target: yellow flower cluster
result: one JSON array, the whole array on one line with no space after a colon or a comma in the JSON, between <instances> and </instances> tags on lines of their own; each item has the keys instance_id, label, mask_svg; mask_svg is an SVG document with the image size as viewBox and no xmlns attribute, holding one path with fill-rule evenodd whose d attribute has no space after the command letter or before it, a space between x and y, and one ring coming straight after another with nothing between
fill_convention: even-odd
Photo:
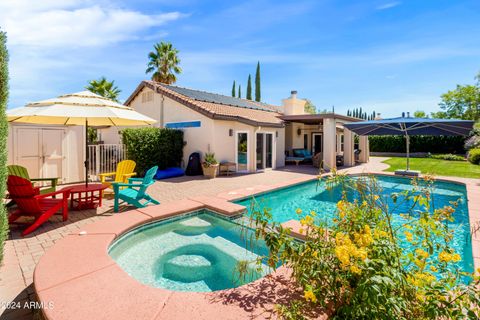
<instances>
[{"instance_id":1,"label":"yellow flower cluster","mask_svg":"<svg viewBox=\"0 0 480 320\"><path fill-rule=\"evenodd\" d=\"M304 217L306 218L301 219L300 222L302 226L309 226L313 225L314 220L312 216L308 215L306 216Z\"/></svg>"},{"instance_id":2,"label":"yellow flower cluster","mask_svg":"<svg viewBox=\"0 0 480 320\"><path fill-rule=\"evenodd\" d=\"M444 251L443 251L439 253L438 257L441 262L449 263L450 261L457 262L461 260L461 256L457 253L451 253Z\"/></svg>"},{"instance_id":3,"label":"yellow flower cluster","mask_svg":"<svg viewBox=\"0 0 480 320\"><path fill-rule=\"evenodd\" d=\"M418 287L422 287L426 285L431 283L436 280L435 276L428 272L418 272L413 274L413 275L408 277L408 281L412 284Z\"/></svg>"},{"instance_id":4,"label":"yellow flower cluster","mask_svg":"<svg viewBox=\"0 0 480 320\"><path fill-rule=\"evenodd\" d=\"M364 230L363 228L362 232L356 233L354 235L355 243L360 247L366 247L370 245L373 241L373 236L372 238L371 230L369 225L365 225Z\"/></svg>"},{"instance_id":5,"label":"yellow flower cluster","mask_svg":"<svg viewBox=\"0 0 480 320\"><path fill-rule=\"evenodd\" d=\"M374 238L377 239L385 238L389 236L389 232L388 234L387 232L382 230L374 229Z\"/></svg>"},{"instance_id":6,"label":"yellow flower cluster","mask_svg":"<svg viewBox=\"0 0 480 320\"><path fill-rule=\"evenodd\" d=\"M413 234L411 232L407 231L404 232L406 238L408 242L412 242L413 240Z\"/></svg>"},{"instance_id":7,"label":"yellow flower cluster","mask_svg":"<svg viewBox=\"0 0 480 320\"><path fill-rule=\"evenodd\" d=\"M336 242L335 254L341 263L341 267L345 269L349 267L351 272L358 274L362 272L356 265L352 264L352 259L358 259L364 261L367 257L367 251L366 247L373 242L370 227L366 225L362 232L354 234L355 243L351 240L349 236L341 232L337 233L335 240Z\"/></svg>"},{"instance_id":8,"label":"yellow flower cluster","mask_svg":"<svg viewBox=\"0 0 480 320\"><path fill-rule=\"evenodd\" d=\"M315 303L316 301L317 303L317 299L315 295L311 289L304 291L304 297L306 301L311 301Z\"/></svg>"}]
</instances>

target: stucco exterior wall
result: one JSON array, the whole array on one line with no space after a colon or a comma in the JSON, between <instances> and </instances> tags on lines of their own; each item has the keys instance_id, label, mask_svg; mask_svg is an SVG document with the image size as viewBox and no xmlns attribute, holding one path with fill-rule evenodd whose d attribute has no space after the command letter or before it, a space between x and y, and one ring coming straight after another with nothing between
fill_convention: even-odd
<instances>
[{"instance_id":1,"label":"stucco exterior wall","mask_svg":"<svg viewBox=\"0 0 480 320\"><path fill-rule=\"evenodd\" d=\"M146 115L158 121L154 126L160 127L170 123L197 121L201 122L201 127L193 127L183 128L186 144L184 148L182 167L185 167L188 163L188 158L191 153L198 152L203 156L207 152L214 152L218 161L236 162L236 140L237 132L247 132L249 139L248 152L249 160L249 171L255 171L255 135L257 131L273 133L275 148L275 167L281 167L285 165L284 158L284 149L285 137L284 128L275 128L263 127L259 128L236 121L216 120L210 118L172 99L165 97L158 93L154 93L152 101L146 101L142 102L142 94L153 90L145 87L139 93L131 102L129 105L137 111ZM102 139L107 143L119 143L113 142L115 133L111 133L112 127L109 133L102 135ZM233 135L229 136L232 129ZM161 111L163 102L163 112ZM117 132L119 128L114 128Z\"/></svg>"}]
</instances>

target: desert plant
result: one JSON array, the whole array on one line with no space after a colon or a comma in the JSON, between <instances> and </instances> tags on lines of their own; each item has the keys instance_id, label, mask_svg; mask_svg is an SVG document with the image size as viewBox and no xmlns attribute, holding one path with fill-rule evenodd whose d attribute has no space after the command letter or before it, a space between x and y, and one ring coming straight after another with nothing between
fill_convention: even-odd
<instances>
[{"instance_id":1,"label":"desert plant","mask_svg":"<svg viewBox=\"0 0 480 320\"><path fill-rule=\"evenodd\" d=\"M6 117L6 111L8 96L8 53L6 44L7 38L6 33L0 30L0 194L4 195L5 191L7 174L6 163L7 165L7 145L8 125ZM4 243L7 237L8 231L7 213L4 205L0 205L0 263L2 263Z\"/></svg>"},{"instance_id":2,"label":"desert plant","mask_svg":"<svg viewBox=\"0 0 480 320\"><path fill-rule=\"evenodd\" d=\"M459 264L461 257L452 247L453 233L451 226L454 211L459 202L454 201L442 208L433 208L433 178L427 177L423 180L412 180L412 188L400 193L384 194L373 176L353 178L343 175L334 174L330 177L321 177L319 183L328 188L340 188L342 196L337 205L337 212L333 220L326 220L313 212L303 213L301 209L297 209L305 241L300 242L290 236L291 230L271 221L271 214L268 209L259 208L254 202L250 223L256 227L256 239L264 240L270 251L268 255L257 259L257 263L267 262L272 269L284 265L290 268L296 284L303 289L304 297L276 308L289 319L300 318L307 312L320 307L336 319L477 319L480 314L480 277L462 271ZM386 200L391 198L394 207L411 208L401 216L401 225L393 223L393 210Z\"/></svg>"},{"instance_id":3,"label":"desert plant","mask_svg":"<svg viewBox=\"0 0 480 320\"><path fill-rule=\"evenodd\" d=\"M472 163L473 164L480 164L480 149L478 148L474 149L469 150L468 157L468 161Z\"/></svg>"},{"instance_id":4,"label":"desert plant","mask_svg":"<svg viewBox=\"0 0 480 320\"><path fill-rule=\"evenodd\" d=\"M204 167L209 167L218 164L217 159L216 161L215 154L213 153L205 153L203 164Z\"/></svg>"},{"instance_id":5,"label":"desert plant","mask_svg":"<svg viewBox=\"0 0 480 320\"><path fill-rule=\"evenodd\" d=\"M121 91L116 85L115 87L114 81L109 81L104 77L102 77L97 80L93 80L89 81L89 83L85 88L91 92L95 93L99 95L117 102L119 101L118 98Z\"/></svg>"},{"instance_id":6,"label":"desert plant","mask_svg":"<svg viewBox=\"0 0 480 320\"><path fill-rule=\"evenodd\" d=\"M152 73L152 80L160 82L167 84L171 84L175 83L177 79L176 76L182 72L182 70L179 66L180 62L178 55L179 51L169 42L162 42L154 45L154 51L150 52L148 56L149 61L147 65L146 73Z\"/></svg>"}]
</instances>

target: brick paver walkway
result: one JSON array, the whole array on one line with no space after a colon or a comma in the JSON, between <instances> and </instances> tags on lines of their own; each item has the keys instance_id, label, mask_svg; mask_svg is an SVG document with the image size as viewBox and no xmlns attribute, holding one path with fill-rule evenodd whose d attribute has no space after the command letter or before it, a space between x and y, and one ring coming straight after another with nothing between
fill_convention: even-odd
<instances>
[{"instance_id":1,"label":"brick paver walkway","mask_svg":"<svg viewBox=\"0 0 480 320\"><path fill-rule=\"evenodd\" d=\"M53 218L27 237L21 237L20 233L23 227L12 225L9 239L6 243L4 261L0 269L0 319L27 319L38 318L38 314L31 309L25 308L5 310L5 303L14 303L23 306L26 302L35 301L35 296L32 283L35 266L47 249L54 245L56 241L88 224L113 214L112 209L112 199L107 199L102 207L95 210L75 211L70 213L68 221L62 223L60 215ZM289 166L279 170L275 170L252 174L219 177L213 180L207 180L202 177L181 177L157 182L149 189L149 193L162 203L194 196L209 195L215 195L221 192L257 185L268 185L291 180L308 175L313 176L318 174L318 170L310 166ZM349 173L362 172L379 172L388 167L380 162L386 158L372 158L368 164L346 169ZM123 208L124 211L130 208Z\"/></svg>"}]
</instances>

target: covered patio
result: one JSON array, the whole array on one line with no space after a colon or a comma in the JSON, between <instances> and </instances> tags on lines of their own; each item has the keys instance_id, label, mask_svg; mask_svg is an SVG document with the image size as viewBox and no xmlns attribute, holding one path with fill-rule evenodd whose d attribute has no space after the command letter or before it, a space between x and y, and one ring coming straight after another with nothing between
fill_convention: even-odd
<instances>
[{"instance_id":1,"label":"covered patio","mask_svg":"<svg viewBox=\"0 0 480 320\"><path fill-rule=\"evenodd\" d=\"M344 126L344 124L361 121L359 119L332 113L322 113L320 114L300 114L284 115L280 117L286 124L285 131L285 152L287 156L293 156L296 149L305 149L310 151L314 156L319 154L325 169L333 169L337 167L336 160L336 156L343 156L343 161L345 167L353 166L355 163L355 150L359 150L358 162L365 163L369 161L369 149L367 136L358 136L358 143L356 143L355 134Z\"/></svg>"}]
</instances>

